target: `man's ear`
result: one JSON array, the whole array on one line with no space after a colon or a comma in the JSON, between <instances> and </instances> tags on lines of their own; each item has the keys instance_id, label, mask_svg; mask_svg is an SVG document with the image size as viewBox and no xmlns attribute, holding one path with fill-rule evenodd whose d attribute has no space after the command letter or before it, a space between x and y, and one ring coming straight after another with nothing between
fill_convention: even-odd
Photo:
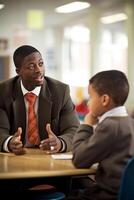
<instances>
[{"instance_id":1,"label":"man's ear","mask_svg":"<svg viewBox=\"0 0 134 200\"><path fill-rule=\"evenodd\" d=\"M16 72L19 76L20 72L20 69L18 68L16 68Z\"/></svg>"},{"instance_id":2,"label":"man's ear","mask_svg":"<svg viewBox=\"0 0 134 200\"><path fill-rule=\"evenodd\" d=\"M110 99L109 95L105 94L102 96L102 102L103 106L107 106L109 104L110 100Z\"/></svg>"}]
</instances>

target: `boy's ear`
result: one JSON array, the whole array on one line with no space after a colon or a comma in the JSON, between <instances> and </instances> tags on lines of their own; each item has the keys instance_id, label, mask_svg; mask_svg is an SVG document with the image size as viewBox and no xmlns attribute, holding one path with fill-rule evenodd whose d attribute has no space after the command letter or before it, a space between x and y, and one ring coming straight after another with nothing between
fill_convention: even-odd
<instances>
[{"instance_id":1,"label":"boy's ear","mask_svg":"<svg viewBox=\"0 0 134 200\"><path fill-rule=\"evenodd\" d=\"M102 96L102 102L103 106L107 106L109 104L110 100L110 99L109 95L105 94Z\"/></svg>"}]
</instances>

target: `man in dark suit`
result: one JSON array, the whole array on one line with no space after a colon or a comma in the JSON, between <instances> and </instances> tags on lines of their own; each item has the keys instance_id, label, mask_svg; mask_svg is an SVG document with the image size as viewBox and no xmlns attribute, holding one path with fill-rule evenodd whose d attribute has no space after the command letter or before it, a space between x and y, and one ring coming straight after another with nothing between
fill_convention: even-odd
<instances>
[{"instance_id":1,"label":"man in dark suit","mask_svg":"<svg viewBox=\"0 0 134 200\"><path fill-rule=\"evenodd\" d=\"M27 45L23 45L16 49L14 53L13 58L16 69L17 76L10 79L6 81L0 83L0 151L13 152L16 154L21 154L25 153L23 147L38 147L50 153L62 152L71 150L72 143L72 139L79 125L74 106L69 93L69 89L68 85L56 80L49 77L44 76L44 63L40 52L35 48L31 46ZM38 145L31 144L28 139L27 134L28 108L25 96L28 91L34 93L37 97L34 108L38 122L38 127L39 141L40 141Z\"/></svg>"}]
</instances>

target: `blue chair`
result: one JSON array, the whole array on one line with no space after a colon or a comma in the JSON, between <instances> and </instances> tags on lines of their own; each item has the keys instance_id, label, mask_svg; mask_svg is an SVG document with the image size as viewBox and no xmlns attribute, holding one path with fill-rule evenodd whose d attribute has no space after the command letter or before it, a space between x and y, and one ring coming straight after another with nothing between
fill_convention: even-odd
<instances>
[{"instance_id":1,"label":"blue chair","mask_svg":"<svg viewBox=\"0 0 134 200\"><path fill-rule=\"evenodd\" d=\"M134 200L134 157L132 157L128 162L124 170L123 175L121 180L121 184L120 186L118 200Z\"/></svg>"},{"instance_id":2,"label":"blue chair","mask_svg":"<svg viewBox=\"0 0 134 200\"><path fill-rule=\"evenodd\" d=\"M46 184L42 184L40 185L36 185L28 189L30 198L28 199L35 200L64 200L65 198L65 194L62 192L56 191L56 188L54 186Z\"/></svg>"},{"instance_id":3,"label":"blue chair","mask_svg":"<svg viewBox=\"0 0 134 200\"><path fill-rule=\"evenodd\" d=\"M64 200L65 198L65 194L61 192L52 192L54 193L46 194L38 194L38 196L33 198L35 200Z\"/></svg>"}]
</instances>

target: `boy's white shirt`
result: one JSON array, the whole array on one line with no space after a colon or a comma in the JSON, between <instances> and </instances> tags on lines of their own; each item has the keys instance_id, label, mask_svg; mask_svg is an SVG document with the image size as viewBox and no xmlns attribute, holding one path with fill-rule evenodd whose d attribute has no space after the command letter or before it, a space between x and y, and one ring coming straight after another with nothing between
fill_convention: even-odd
<instances>
[{"instance_id":1,"label":"boy's white shirt","mask_svg":"<svg viewBox=\"0 0 134 200\"><path fill-rule=\"evenodd\" d=\"M121 106L114 108L106 112L100 117L98 117L98 123L92 127L95 129L98 124L102 122L102 121L108 117L124 117L128 116L128 114L125 106Z\"/></svg>"}]
</instances>

